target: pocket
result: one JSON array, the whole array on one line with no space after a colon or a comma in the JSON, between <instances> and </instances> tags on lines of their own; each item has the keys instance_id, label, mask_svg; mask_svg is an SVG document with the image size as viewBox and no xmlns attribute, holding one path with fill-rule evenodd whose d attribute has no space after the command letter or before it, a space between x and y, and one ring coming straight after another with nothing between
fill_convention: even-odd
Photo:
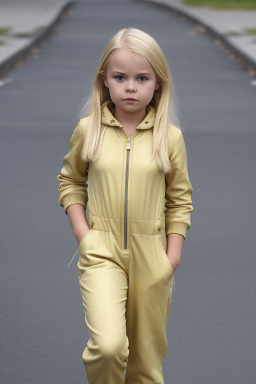
<instances>
[{"instance_id":1,"label":"pocket","mask_svg":"<svg viewBox=\"0 0 256 384\"><path fill-rule=\"evenodd\" d=\"M87 238L93 230L94 229L90 229L82 238L79 243L78 248L80 249L81 248L81 244L86 240L84 239L88 239Z\"/></svg>"},{"instance_id":2,"label":"pocket","mask_svg":"<svg viewBox=\"0 0 256 384\"><path fill-rule=\"evenodd\" d=\"M172 266L167 255L166 251L164 249L161 238L161 233L158 237L160 245L161 250L161 254L165 260L166 263L168 263L168 265L171 277L172 278L174 273L173 272Z\"/></svg>"}]
</instances>

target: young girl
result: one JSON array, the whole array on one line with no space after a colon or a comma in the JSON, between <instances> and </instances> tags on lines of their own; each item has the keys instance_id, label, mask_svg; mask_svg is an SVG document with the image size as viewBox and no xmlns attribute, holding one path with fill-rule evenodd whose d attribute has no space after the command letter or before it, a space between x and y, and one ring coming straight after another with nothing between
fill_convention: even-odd
<instances>
[{"instance_id":1,"label":"young girl","mask_svg":"<svg viewBox=\"0 0 256 384\"><path fill-rule=\"evenodd\" d=\"M82 356L89 384L163 384L162 363L167 350L166 326L170 308L174 273L180 261L183 240L190 225L190 215L192 211L192 187L188 175L186 150L181 130L174 124L173 89L167 63L157 42L146 33L133 28L120 30L107 45L96 73L88 117L81 117L70 140L70 150L63 160L64 165L58 177L60 196L59 204L63 207L70 220L79 248L78 274L82 299L90 338ZM89 217L87 224L85 212L88 203ZM88 189L84 185L88 179ZM170 104L172 113L169 118Z\"/></svg>"}]
</instances>

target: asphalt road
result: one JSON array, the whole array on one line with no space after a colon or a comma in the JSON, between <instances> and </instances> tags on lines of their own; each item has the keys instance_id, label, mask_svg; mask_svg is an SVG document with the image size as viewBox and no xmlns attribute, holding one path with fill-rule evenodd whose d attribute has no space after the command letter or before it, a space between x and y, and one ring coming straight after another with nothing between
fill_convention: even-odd
<instances>
[{"instance_id":1,"label":"asphalt road","mask_svg":"<svg viewBox=\"0 0 256 384\"><path fill-rule=\"evenodd\" d=\"M0 88L1 225L0 240L1 247L0 296L1 384L75 384L87 382L81 356L88 338L79 290L76 264L77 257L70 267L65 268L78 248L67 217L58 205L58 183L56 178L62 166L62 159L68 150L70 137L78 119L79 110L85 98L89 94L95 69L103 49L110 38L120 28L132 26L145 30L158 40L168 59L174 82L187 149L190 178L194 189L192 225L184 245L181 263L175 274L175 287L167 329L169 345L163 368L166 384L236 384L256 382L255 356L256 352L256 295L255 192L256 188L255 165L256 132L255 121L256 88L250 84L251 79L245 70L229 59L224 51L207 34L191 34L197 24L182 19L165 9L129 0L78 0L69 18L59 24L51 40L32 58L8 74L12 82Z\"/></svg>"}]
</instances>

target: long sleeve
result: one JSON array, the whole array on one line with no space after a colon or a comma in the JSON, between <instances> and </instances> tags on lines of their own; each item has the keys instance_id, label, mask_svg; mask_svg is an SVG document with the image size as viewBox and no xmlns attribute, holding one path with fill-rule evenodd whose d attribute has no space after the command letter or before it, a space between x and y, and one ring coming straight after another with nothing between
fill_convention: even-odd
<instances>
[{"instance_id":1,"label":"long sleeve","mask_svg":"<svg viewBox=\"0 0 256 384\"><path fill-rule=\"evenodd\" d=\"M166 174L166 189L165 196L166 200L165 207L166 207L165 214L165 222L166 236L171 233L175 233L180 234L186 237L186 232L192 223L190 217L193 210L192 203L192 199L193 189L189 179L187 164L187 154L183 135L180 129L176 128L176 134L172 138L173 142L170 158L172 169L171 173Z\"/></svg>"},{"instance_id":2,"label":"long sleeve","mask_svg":"<svg viewBox=\"0 0 256 384\"><path fill-rule=\"evenodd\" d=\"M68 153L63 159L63 167L57 177L59 181L59 190L60 194L59 203L64 209L66 214L67 207L71 205L77 203L82 204L86 208L87 203L88 199L87 190L85 183L88 177L87 170L88 172L88 163L82 160L83 134L81 120L80 120L75 129L72 135L70 142L70 148Z\"/></svg>"}]
</instances>

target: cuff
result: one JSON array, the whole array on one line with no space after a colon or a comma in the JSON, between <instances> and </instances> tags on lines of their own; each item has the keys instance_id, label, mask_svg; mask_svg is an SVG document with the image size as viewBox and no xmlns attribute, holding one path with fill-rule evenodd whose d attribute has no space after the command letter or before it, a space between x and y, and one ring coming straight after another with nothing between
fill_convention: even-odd
<instances>
[{"instance_id":1,"label":"cuff","mask_svg":"<svg viewBox=\"0 0 256 384\"><path fill-rule=\"evenodd\" d=\"M168 236L168 234L174 233L182 235L184 238L184 239L186 238L186 234L188 227L188 225L184 223L180 222L167 222L166 225L166 236Z\"/></svg>"},{"instance_id":2,"label":"cuff","mask_svg":"<svg viewBox=\"0 0 256 384\"><path fill-rule=\"evenodd\" d=\"M85 201L84 196L85 195L73 194L72 195L68 195L64 197L60 203L61 207L62 205L66 214L67 214L67 209L70 205L75 204L79 204L83 205L86 210L86 208L87 202Z\"/></svg>"}]
</instances>

